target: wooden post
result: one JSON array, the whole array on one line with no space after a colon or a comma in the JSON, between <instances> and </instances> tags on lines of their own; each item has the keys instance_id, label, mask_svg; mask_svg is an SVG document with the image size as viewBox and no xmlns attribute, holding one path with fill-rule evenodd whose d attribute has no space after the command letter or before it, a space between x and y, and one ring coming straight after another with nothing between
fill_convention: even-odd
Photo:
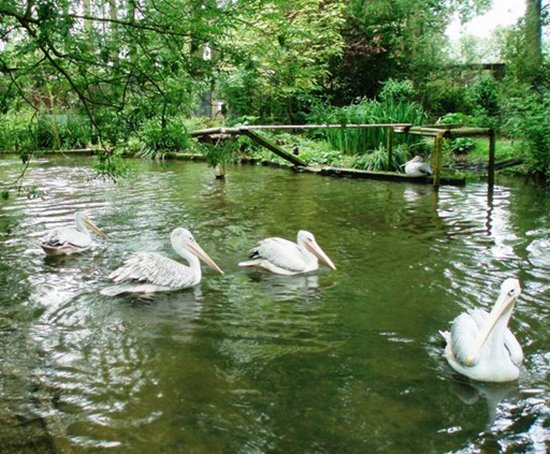
<instances>
[{"instance_id":1,"label":"wooden post","mask_svg":"<svg viewBox=\"0 0 550 454\"><path fill-rule=\"evenodd\" d=\"M441 165L442 150L444 135L444 131L440 131L442 132L437 133L434 140L434 146L432 158L433 178L433 186L436 191L438 190L440 185Z\"/></svg>"},{"instance_id":2,"label":"wooden post","mask_svg":"<svg viewBox=\"0 0 550 454\"><path fill-rule=\"evenodd\" d=\"M219 163L215 166L214 171L216 180L217 179L224 179L225 177L225 167L222 163Z\"/></svg>"},{"instance_id":3,"label":"wooden post","mask_svg":"<svg viewBox=\"0 0 550 454\"><path fill-rule=\"evenodd\" d=\"M307 164L292 154L287 152L283 149L275 144L269 141L257 133L243 128L241 132L260 144L266 148L267 148L282 158L290 162L296 166L307 167Z\"/></svg>"},{"instance_id":4,"label":"wooden post","mask_svg":"<svg viewBox=\"0 0 550 454\"><path fill-rule=\"evenodd\" d=\"M490 129L489 134L489 151L488 174L488 186L491 187L494 185L495 173L495 155L496 137L494 129Z\"/></svg>"},{"instance_id":5,"label":"wooden post","mask_svg":"<svg viewBox=\"0 0 550 454\"><path fill-rule=\"evenodd\" d=\"M388 163L387 170L390 171L391 169L392 156L393 146L393 128L390 127L386 129L386 146Z\"/></svg>"}]
</instances>

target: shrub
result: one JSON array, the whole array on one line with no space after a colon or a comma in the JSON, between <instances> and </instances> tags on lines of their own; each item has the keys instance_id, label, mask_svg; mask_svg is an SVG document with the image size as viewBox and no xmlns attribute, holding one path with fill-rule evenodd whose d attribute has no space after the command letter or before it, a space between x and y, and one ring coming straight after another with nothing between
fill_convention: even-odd
<instances>
[{"instance_id":1,"label":"shrub","mask_svg":"<svg viewBox=\"0 0 550 454\"><path fill-rule=\"evenodd\" d=\"M514 137L524 139L527 145L524 151L524 155L531 173L540 174L550 180L550 90L544 90L539 93L529 92L525 96L510 100L509 109L510 120L507 124L508 130Z\"/></svg>"},{"instance_id":2,"label":"shrub","mask_svg":"<svg viewBox=\"0 0 550 454\"><path fill-rule=\"evenodd\" d=\"M458 138L446 142L449 151L456 154L467 154L475 149L476 145L472 139L468 138Z\"/></svg>"}]
</instances>

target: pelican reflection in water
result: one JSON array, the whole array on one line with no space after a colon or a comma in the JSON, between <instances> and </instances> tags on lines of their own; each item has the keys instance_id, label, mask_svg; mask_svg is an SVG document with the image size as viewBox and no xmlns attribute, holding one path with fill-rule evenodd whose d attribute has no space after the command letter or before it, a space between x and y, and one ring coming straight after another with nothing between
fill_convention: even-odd
<instances>
[{"instance_id":1,"label":"pelican reflection in water","mask_svg":"<svg viewBox=\"0 0 550 454\"><path fill-rule=\"evenodd\" d=\"M47 232L40 242L40 245L48 256L68 255L84 251L90 248L92 244L92 239L90 231L106 239L106 234L94 224L84 212L79 211L75 213L75 221L76 227L60 227Z\"/></svg>"},{"instance_id":2,"label":"pelican reflection in water","mask_svg":"<svg viewBox=\"0 0 550 454\"><path fill-rule=\"evenodd\" d=\"M276 237L268 238L260 241L259 244L250 251L250 260L238 263L242 267L257 267L262 268L274 273L284 275L291 275L310 272L318 270L319 266L318 259L326 263L331 269L335 270L336 268L334 264L317 243L313 234L304 230L300 230L297 235L297 244L288 240Z\"/></svg>"},{"instance_id":3,"label":"pelican reflection in water","mask_svg":"<svg viewBox=\"0 0 550 454\"><path fill-rule=\"evenodd\" d=\"M519 377L520 371L519 367L523 359L523 352L519 343L507 326L513 310L515 302L521 291L518 279L509 278L503 282L499 296L490 314L480 309L476 309L458 316L452 323L450 332L440 332L447 343L444 354L450 366L456 371L474 380L490 382L503 382L515 380Z\"/></svg>"},{"instance_id":4,"label":"pelican reflection in water","mask_svg":"<svg viewBox=\"0 0 550 454\"><path fill-rule=\"evenodd\" d=\"M148 294L156 292L171 291L193 287L200 283L202 275L199 258L219 273L225 274L220 268L197 243L189 230L182 228L177 228L172 231L170 238L173 249L182 257L188 261L188 266L177 261L156 253L148 252L140 252L133 255L125 261L123 265L111 273L109 277L116 283L126 283L122 285L113 286L103 289L100 293L107 296L114 296L126 293Z\"/></svg>"}]
</instances>

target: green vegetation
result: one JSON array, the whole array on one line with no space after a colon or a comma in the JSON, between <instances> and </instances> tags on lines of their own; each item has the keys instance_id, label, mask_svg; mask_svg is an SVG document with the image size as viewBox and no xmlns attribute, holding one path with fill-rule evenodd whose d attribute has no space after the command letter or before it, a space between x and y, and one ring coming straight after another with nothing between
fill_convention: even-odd
<instances>
[{"instance_id":1,"label":"green vegetation","mask_svg":"<svg viewBox=\"0 0 550 454\"><path fill-rule=\"evenodd\" d=\"M547 24L540 0L529 0L525 18L512 27L499 31L496 53L504 64L497 72L476 65L460 66L448 53L444 31L454 13L466 20L487 9L491 0L459 0L447 1L371 0L333 1L315 0L239 1L229 2L178 0L169 1L131 0L7 0L0 7L0 151L17 152L25 165L35 154L49 150L91 148L99 150L96 167L100 174L116 178L124 173L123 154L162 160L168 152L181 151L205 154L211 164L262 154L246 137L217 146L198 144L188 132L217 125L284 123L341 123L344 128L309 131L301 135L271 135L299 153L309 163L343 165L376 170L396 170L410 155L430 153L425 141L394 133L393 162L387 162L388 131L384 129L361 129L345 127L356 123L443 123L494 128L499 135L497 157L522 157L525 172L550 178L550 63L541 31ZM448 159L475 160L487 156L477 140L461 139L447 143ZM463 62L479 62L474 46L463 46ZM12 183L1 182L0 190L6 192Z\"/></svg>"}]
</instances>

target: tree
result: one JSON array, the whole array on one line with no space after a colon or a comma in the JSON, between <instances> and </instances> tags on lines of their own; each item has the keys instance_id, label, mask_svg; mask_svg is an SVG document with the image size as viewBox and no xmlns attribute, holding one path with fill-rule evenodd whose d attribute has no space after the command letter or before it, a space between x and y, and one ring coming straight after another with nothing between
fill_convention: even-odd
<instances>
[{"instance_id":1,"label":"tree","mask_svg":"<svg viewBox=\"0 0 550 454\"><path fill-rule=\"evenodd\" d=\"M441 65L445 58L446 44L444 33L447 25L454 13L458 13L465 20L475 14L485 10L490 6L491 0L461 0L445 1L421 0L413 2L406 0L352 0L345 11L345 21L343 32L345 43L342 56L334 58L331 65L331 77L328 90L339 103L346 104L358 97L373 97L379 90L382 82L390 77L413 80L417 86L423 84L430 72Z\"/></svg>"},{"instance_id":2,"label":"tree","mask_svg":"<svg viewBox=\"0 0 550 454\"><path fill-rule=\"evenodd\" d=\"M540 74L543 60L542 49L542 32L541 9L541 0L527 0L527 6L525 16L525 49L523 63L524 61L524 80L529 83L535 83Z\"/></svg>"},{"instance_id":3,"label":"tree","mask_svg":"<svg viewBox=\"0 0 550 454\"><path fill-rule=\"evenodd\" d=\"M321 90L327 80L329 60L333 57L340 54L343 42L339 31L343 21L342 13L344 2L340 0L333 1L319 0L296 0L292 1L268 0L261 2L261 6L252 17L249 11L244 11L236 20L236 25L225 38L225 42L240 58L222 63L219 78L219 86L223 93L230 113L237 116L242 115L256 116L268 121L287 123L301 120L297 117L307 104L312 94Z\"/></svg>"}]
</instances>

